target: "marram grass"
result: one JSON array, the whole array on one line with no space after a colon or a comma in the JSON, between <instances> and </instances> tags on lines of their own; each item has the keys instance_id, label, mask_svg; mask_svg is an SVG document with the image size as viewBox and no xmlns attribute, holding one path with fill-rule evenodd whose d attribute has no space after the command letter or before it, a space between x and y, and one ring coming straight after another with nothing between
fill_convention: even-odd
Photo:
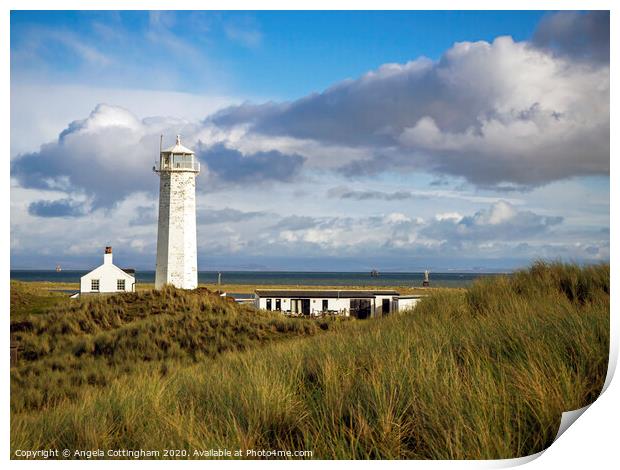
<instances>
[{"instance_id":1,"label":"marram grass","mask_svg":"<svg viewBox=\"0 0 620 470\"><path fill-rule=\"evenodd\" d=\"M337 322L320 329L320 324L244 311L235 305L214 303L201 313L172 314L166 310L184 305L173 297L191 295L166 290L159 312L142 312L138 306L157 293L143 293L133 306L118 299L103 305L53 311L50 322L41 321L39 356L12 369L11 448L104 449L108 448L257 449L312 450L314 458L455 459L511 458L535 453L550 445L557 431L562 411L580 408L597 399L607 372L609 341L609 267L537 263L525 272L478 282L467 291L441 292L426 298L414 311L376 320ZM55 394L41 385L83 369L82 374L99 373L105 380L64 385L63 392ZM110 335L103 357L96 357L97 346L76 347L80 337L95 343L98 334ZM134 323L152 333L133 342L125 339L125 329ZM162 341L168 336L170 355L149 343ZM255 331L264 323L277 325L262 336ZM25 398L36 389L43 396ZM76 315L76 320L63 320L62 316ZM161 325L161 315L172 317Z\"/></svg>"}]
</instances>

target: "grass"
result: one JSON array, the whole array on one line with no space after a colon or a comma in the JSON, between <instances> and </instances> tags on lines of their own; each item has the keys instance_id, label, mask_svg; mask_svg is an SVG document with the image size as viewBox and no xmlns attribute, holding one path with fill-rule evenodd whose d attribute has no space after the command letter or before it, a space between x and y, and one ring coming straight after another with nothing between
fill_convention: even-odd
<instances>
[{"instance_id":1,"label":"grass","mask_svg":"<svg viewBox=\"0 0 620 470\"><path fill-rule=\"evenodd\" d=\"M220 297L205 289L186 291L167 288L163 290L100 297L95 296L58 303L43 313L24 315L22 311L11 322L11 338L20 345L19 364L11 370L13 410L32 410L52 406L68 398L77 398L83 388L106 386L119 376L131 374L150 364L157 364L156 369L165 375L169 367L209 360L226 351L243 351L269 342L297 336L312 335L338 326L343 320L297 321L272 312L257 312L251 308ZM26 299L19 304L29 304L43 295L16 282L13 286L15 298Z\"/></svg>"},{"instance_id":2,"label":"grass","mask_svg":"<svg viewBox=\"0 0 620 470\"><path fill-rule=\"evenodd\" d=\"M310 289L333 290L365 290L369 289L390 290L396 290L405 295L429 294L431 292L454 290L462 290L461 288L449 287L417 287L408 285L402 286L397 285L393 286L375 286L371 285L365 286L336 286L322 285L318 286L296 285L289 284L285 285L271 284L257 285L259 284L233 284L201 283L198 288L205 288L214 291L218 291L231 293L248 294L254 293L255 289ZM40 292L45 291L52 291L62 289L79 291L79 282L62 282L36 281L28 282L10 281L14 283L29 285L31 289L35 289ZM146 292L154 289L154 283L136 282L136 290L139 292Z\"/></svg>"},{"instance_id":3,"label":"grass","mask_svg":"<svg viewBox=\"0 0 620 470\"><path fill-rule=\"evenodd\" d=\"M510 276L479 280L468 290L434 292L410 312L382 319L329 324L325 333L316 323L241 311L237 305L219 313L221 319L230 317L230 323L214 325L213 335L228 334L227 344L236 344L238 332L226 333L233 325L252 324L252 331L264 322L296 322L297 326L279 336L273 327L265 340L243 340L244 346L203 353L211 338L170 356L149 343L163 339L157 333L141 339L146 343L107 342L105 366L113 371L104 384L79 385L62 398L29 401L22 398L42 380L55 381L53 366L38 367L53 358L61 362L73 353L63 375L86 362L98 360L92 348L77 356L73 347L80 337L96 334L119 335L141 308L110 299L119 321L100 310L85 317L97 325L63 332L61 308L35 330L42 338L52 335L47 352L12 370L11 448L99 448L190 449L218 448L312 450L315 458L353 458L468 459L511 458L535 453L550 445L557 431L562 412L590 404L599 394L607 372L609 341L609 267L537 263L528 270ZM185 320L159 299L150 308L160 305L160 313L144 313L139 322L149 323L162 316L173 317L167 328L179 345L193 335L179 333L185 328L210 321L196 315ZM81 306L72 313L81 325L81 312L95 310ZM209 319L218 304L214 303L201 314ZM139 305L156 293L143 293ZM142 351L150 351L149 361L140 356ZM176 291L168 290L164 298L174 297ZM25 374L28 366L39 373Z\"/></svg>"},{"instance_id":4,"label":"grass","mask_svg":"<svg viewBox=\"0 0 620 470\"><path fill-rule=\"evenodd\" d=\"M49 289L44 289L37 285L33 285L32 283L16 281L11 281L10 293L11 315L12 319L32 314L37 315L45 312L50 308L66 299L66 295Z\"/></svg>"}]
</instances>

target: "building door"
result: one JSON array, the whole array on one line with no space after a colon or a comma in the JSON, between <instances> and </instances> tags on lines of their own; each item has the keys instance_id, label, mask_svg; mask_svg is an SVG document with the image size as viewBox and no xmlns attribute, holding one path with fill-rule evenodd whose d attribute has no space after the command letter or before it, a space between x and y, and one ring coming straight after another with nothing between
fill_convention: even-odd
<instances>
[{"instance_id":1,"label":"building door","mask_svg":"<svg viewBox=\"0 0 620 470\"><path fill-rule=\"evenodd\" d=\"M275 302L275 310L277 311L281 311L281 299L276 299Z\"/></svg>"},{"instance_id":2,"label":"building door","mask_svg":"<svg viewBox=\"0 0 620 470\"><path fill-rule=\"evenodd\" d=\"M309 315L310 313L310 299L302 299L302 314L305 315Z\"/></svg>"},{"instance_id":3,"label":"building door","mask_svg":"<svg viewBox=\"0 0 620 470\"><path fill-rule=\"evenodd\" d=\"M354 317L360 319L365 319L370 317L371 313L371 301L368 299L350 299L350 314Z\"/></svg>"},{"instance_id":4,"label":"building door","mask_svg":"<svg viewBox=\"0 0 620 470\"><path fill-rule=\"evenodd\" d=\"M382 302L382 315L389 315L390 313L390 303L391 305L390 299L383 299Z\"/></svg>"}]
</instances>

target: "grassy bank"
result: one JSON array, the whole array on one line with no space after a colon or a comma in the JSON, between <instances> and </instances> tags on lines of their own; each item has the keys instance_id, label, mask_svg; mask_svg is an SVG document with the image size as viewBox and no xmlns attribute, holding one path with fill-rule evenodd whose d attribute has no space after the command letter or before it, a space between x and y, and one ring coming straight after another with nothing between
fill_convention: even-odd
<instances>
[{"instance_id":1,"label":"grassy bank","mask_svg":"<svg viewBox=\"0 0 620 470\"><path fill-rule=\"evenodd\" d=\"M230 299L225 299L204 289L185 291L169 288L162 290L110 296L94 296L76 300L46 294L20 282L11 285L14 292L13 298L20 299L19 307L11 322L11 340L20 346L18 364L11 369L12 389L11 403L13 411L35 410L52 406L65 400L77 398L84 389L105 387L121 376L129 375L146 368L165 376L170 368L210 360L227 351L244 351L270 342L298 336L309 336L338 326L344 320L297 321L272 312L257 312L248 306L240 306ZM45 310L26 315L22 304L29 305L53 296L54 302Z\"/></svg>"},{"instance_id":2,"label":"grassy bank","mask_svg":"<svg viewBox=\"0 0 620 470\"><path fill-rule=\"evenodd\" d=\"M40 314L47 312L51 307L66 302L67 296L50 288L43 287L34 283L15 281L11 281L10 289L11 319L13 320L23 316Z\"/></svg>"},{"instance_id":3,"label":"grassy bank","mask_svg":"<svg viewBox=\"0 0 620 470\"><path fill-rule=\"evenodd\" d=\"M181 354L172 359L166 354L156 355L139 367L97 386L82 387L62 400L27 404L18 397L27 392L28 382L21 381L24 365L12 370L11 448L170 448L199 449L219 448L313 450L315 458L504 458L523 456L542 450L553 441L563 411L584 407L600 394L607 368L609 336L609 266L587 267L540 264L512 276L477 281L468 291L440 291L427 298L411 313L370 321L352 321L321 334L292 333L286 341L271 341L204 355ZM110 367L122 367L136 360L138 352L153 345L136 345L134 355L117 355L115 347L108 349ZM71 346L81 334L59 348L75 357L74 365L92 357L93 351L77 356ZM51 377L53 370L39 368L40 377ZM46 360L51 351L32 361L32 366ZM123 326L108 324L110 334ZM145 312L142 321L149 322L152 315ZM55 341L62 341L62 327ZM53 328L53 321L42 328Z\"/></svg>"},{"instance_id":4,"label":"grassy bank","mask_svg":"<svg viewBox=\"0 0 620 470\"><path fill-rule=\"evenodd\" d=\"M362 286L331 286L327 285L313 286L289 284L284 285L274 284L223 284L219 285L215 283L200 283L199 287L211 290L231 293L248 294L254 293L256 289L311 289L334 290L396 290L404 295L428 294L432 292L454 290L462 290L462 288L448 287L431 287L427 288L423 287L403 286L396 285L392 286L378 286L374 285ZM58 290L62 289L79 291L80 286L78 282L72 283L66 283L42 281L30 281L26 282L12 281L12 283L18 283L24 286L28 286L32 289L41 293L45 291L58 295ZM146 292L154 289L154 283L148 283L138 282L135 289L139 292Z\"/></svg>"}]
</instances>

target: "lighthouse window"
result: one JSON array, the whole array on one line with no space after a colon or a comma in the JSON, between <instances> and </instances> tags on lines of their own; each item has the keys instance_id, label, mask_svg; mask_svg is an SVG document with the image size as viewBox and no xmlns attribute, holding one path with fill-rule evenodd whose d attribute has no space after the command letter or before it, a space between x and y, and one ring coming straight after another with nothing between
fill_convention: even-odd
<instances>
[{"instance_id":1,"label":"lighthouse window","mask_svg":"<svg viewBox=\"0 0 620 470\"><path fill-rule=\"evenodd\" d=\"M192 168L193 166L193 159L192 155L184 155L180 154L178 155L174 155L173 158L173 164L174 168Z\"/></svg>"},{"instance_id":2,"label":"lighthouse window","mask_svg":"<svg viewBox=\"0 0 620 470\"><path fill-rule=\"evenodd\" d=\"M125 291L125 280L123 279L118 279L117 282L117 290L120 291Z\"/></svg>"},{"instance_id":3,"label":"lighthouse window","mask_svg":"<svg viewBox=\"0 0 620 470\"><path fill-rule=\"evenodd\" d=\"M92 279L91 282L91 291L99 291L99 279Z\"/></svg>"}]
</instances>

